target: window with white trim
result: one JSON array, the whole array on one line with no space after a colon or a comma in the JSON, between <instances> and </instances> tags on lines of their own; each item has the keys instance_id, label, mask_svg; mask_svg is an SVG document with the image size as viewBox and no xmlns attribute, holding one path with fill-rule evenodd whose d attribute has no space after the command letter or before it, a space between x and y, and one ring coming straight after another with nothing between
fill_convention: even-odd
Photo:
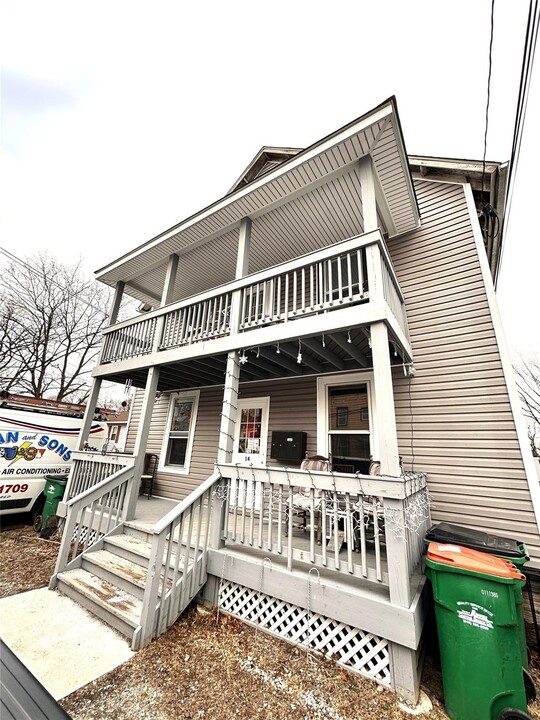
<instances>
[{"instance_id":1,"label":"window with white trim","mask_svg":"<svg viewBox=\"0 0 540 720\"><path fill-rule=\"evenodd\" d=\"M168 417L160 460L160 469L181 474L187 474L189 470L195 430L199 396L199 391L194 391L187 393L175 393L171 396Z\"/></svg>"},{"instance_id":2,"label":"window with white trim","mask_svg":"<svg viewBox=\"0 0 540 720\"><path fill-rule=\"evenodd\" d=\"M318 378L318 453L331 456L333 470L337 472L345 472L367 474L376 444L374 414L374 405L371 390L371 377L368 373L323 377Z\"/></svg>"}]
</instances>

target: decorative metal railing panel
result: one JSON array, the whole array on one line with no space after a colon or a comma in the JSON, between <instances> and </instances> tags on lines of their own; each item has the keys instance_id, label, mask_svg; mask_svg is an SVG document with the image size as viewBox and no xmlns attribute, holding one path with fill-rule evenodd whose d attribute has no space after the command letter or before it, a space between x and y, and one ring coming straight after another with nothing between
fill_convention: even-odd
<instances>
[{"instance_id":1,"label":"decorative metal railing panel","mask_svg":"<svg viewBox=\"0 0 540 720\"><path fill-rule=\"evenodd\" d=\"M388 640L293 604L233 582L227 581L221 584L219 595L219 608L224 611L265 631L289 642L318 651L347 668L370 678L387 687L392 688Z\"/></svg>"}]
</instances>

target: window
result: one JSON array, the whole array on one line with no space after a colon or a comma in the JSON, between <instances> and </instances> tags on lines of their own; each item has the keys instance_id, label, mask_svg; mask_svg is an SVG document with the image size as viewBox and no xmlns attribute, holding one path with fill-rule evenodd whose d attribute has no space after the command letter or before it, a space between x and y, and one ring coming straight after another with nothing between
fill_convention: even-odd
<instances>
[{"instance_id":1,"label":"window","mask_svg":"<svg viewBox=\"0 0 540 720\"><path fill-rule=\"evenodd\" d=\"M171 396L169 411L160 462L160 469L183 474L188 474L195 430L199 391L188 393L176 393Z\"/></svg>"},{"instance_id":2,"label":"window","mask_svg":"<svg viewBox=\"0 0 540 720\"><path fill-rule=\"evenodd\" d=\"M120 427L117 425L112 425L110 429L110 433L109 438L112 442L116 442L118 440Z\"/></svg>"},{"instance_id":3,"label":"window","mask_svg":"<svg viewBox=\"0 0 540 720\"><path fill-rule=\"evenodd\" d=\"M318 453L331 456L333 469L337 472L345 472L367 474L369 470L370 459L374 452L375 440L373 436L373 404L371 394L371 375L367 373L357 373L318 379Z\"/></svg>"},{"instance_id":4,"label":"window","mask_svg":"<svg viewBox=\"0 0 540 720\"><path fill-rule=\"evenodd\" d=\"M346 427L348 424L348 407L336 407L336 423L337 427Z\"/></svg>"}]
</instances>

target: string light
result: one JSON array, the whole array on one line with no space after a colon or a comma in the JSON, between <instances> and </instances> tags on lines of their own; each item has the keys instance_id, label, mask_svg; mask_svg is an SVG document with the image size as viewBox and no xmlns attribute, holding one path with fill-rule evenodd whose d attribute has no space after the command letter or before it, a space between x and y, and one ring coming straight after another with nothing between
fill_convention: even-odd
<instances>
[{"instance_id":1,"label":"string light","mask_svg":"<svg viewBox=\"0 0 540 720\"><path fill-rule=\"evenodd\" d=\"M322 335L322 347L326 347L325 338L324 332Z\"/></svg>"},{"instance_id":2,"label":"string light","mask_svg":"<svg viewBox=\"0 0 540 720\"><path fill-rule=\"evenodd\" d=\"M243 365L248 362L248 358L245 352L245 350L242 350L242 354L239 359L239 362Z\"/></svg>"},{"instance_id":3,"label":"string light","mask_svg":"<svg viewBox=\"0 0 540 720\"><path fill-rule=\"evenodd\" d=\"M276 354L280 354L280 348L279 341L277 341Z\"/></svg>"},{"instance_id":4,"label":"string light","mask_svg":"<svg viewBox=\"0 0 540 720\"><path fill-rule=\"evenodd\" d=\"M347 343L351 344L352 342L351 338L351 334L350 329L348 330Z\"/></svg>"},{"instance_id":5,"label":"string light","mask_svg":"<svg viewBox=\"0 0 540 720\"><path fill-rule=\"evenodd\" d=\"M298 348L297 363L300 364L302 363L302 354L301 350L302 346L301 347L301 342L299 339L298 344L299 342Z\"/></svg>"}]
</instances>

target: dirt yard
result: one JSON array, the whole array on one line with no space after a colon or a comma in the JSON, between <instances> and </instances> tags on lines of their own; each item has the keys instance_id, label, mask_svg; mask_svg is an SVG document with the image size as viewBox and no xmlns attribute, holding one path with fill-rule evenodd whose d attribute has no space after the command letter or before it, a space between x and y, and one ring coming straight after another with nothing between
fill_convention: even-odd
<instances>
[{"instance_id":1,"label":"dirt yard","mask_svg":"<svg viewBox=\"0 0 540 720\"><path fill-rule=\"evenodd\" d=\"M394 695L373 682L343 670L333 663L316 657L253 629L226 615L219 615L192 607L168 632L124 664L62 700L63 707L76 720L193 720L197 718L216 720L259 718L266 720L360 720L403 719L412 717L400 710ZM45 586L53 570L58 545L38 540L30 526L3 526L0 535L0 549L3 561L0 576L0 597ZM432 720L445 718L440 677L435 660L429 655L425 665L422 687L432 702L432 709L421 717ZM532 671L537 687L540 687L539 659L535 656ZM540 705L536 702L529 708L532 718L540 720Z\"/></svg>"}]
</instances>

